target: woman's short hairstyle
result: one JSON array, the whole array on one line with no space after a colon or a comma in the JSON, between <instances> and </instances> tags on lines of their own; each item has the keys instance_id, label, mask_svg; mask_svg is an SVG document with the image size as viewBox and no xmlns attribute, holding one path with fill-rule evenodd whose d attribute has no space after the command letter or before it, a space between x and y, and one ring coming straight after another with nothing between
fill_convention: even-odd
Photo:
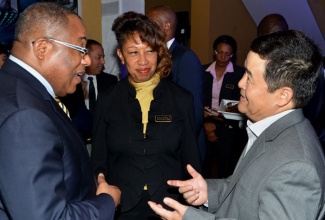
<instances>
[{"instance_id":1,"label":"woman's short hairstyle","mask_svg":"<svg viewBox=\"0 0 325 220\"><path fill-rule=\"evenodd\" d=\"M215 40L213 44L213 50L216 50L217 46L222 43L226 44L231 46L233 51L232 53L235 57L237 50L237 45L236 40L232 37L228 35L222 35L215 39Z\"/></svg>"},{"instance_id":2,"label":"woman's short hairstyle","mask_svg":"<svg viewBox=\"0 0 325 220\"><path fill-rule=\"evenodd\" d=\"M164 34L158 25L153 21L143 14L138 13L130 11L123 14L114 20L114 22L112 26L112 30L115 34L118 46L121 50L127 39L134 39L135 34L139 35L142 42L148 44L153 50L157 52L158 56L156 73L158 73L162 78L168 76L170 72L172 65L171 56L167 48L166 43L164 39Z\"/></svg>"}]
</instances>

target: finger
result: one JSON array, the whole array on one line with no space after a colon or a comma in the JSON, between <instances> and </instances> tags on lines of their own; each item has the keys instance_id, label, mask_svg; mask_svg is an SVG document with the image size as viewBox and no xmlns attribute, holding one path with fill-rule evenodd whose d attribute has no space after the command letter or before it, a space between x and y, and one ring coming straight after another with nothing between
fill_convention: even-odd
<instances>
[{"instance_id":1,"label":"finger","mask_svg":"<svg viewBox=\"0 0 325 220\"><path fill-rule=\"evenodd\" d=\"M197 177L201 176L189 163L187 166L187 170L189 173L193 178L197 178Z\"/></svg>"},{"instance_id":2,"label":"finger","mask_svg":"<svg viewBox=\"0 0 325 220\"><path fill-rule=\"evenodd\" d=\"M178 189L179 193L183 194L189 192L193 190L193 186L191 185L187 185L179 187L179 191Z\"/></svg>"},{"instance_id":3,"label":"finger","mask_svg":"<svg viewBox=\"0 0 325 220\"><path fill-rule=\"evenodd\" d=\"M183 205L178 202L175 200L171 198L167 197L166 196L163 200L164 203L168 206L172 208L176 211L179 212L179 211L182 207Z\"/></svg>"},{"instance_id":4,"label":"finger","mask_svg":"<svg viewBox=\"0 0 325 220\"><path fill-rule=\"evenodd\" d=\"M190 185L186 182L188 181L173 180L168 180L167 183L168 185L178 187Z\"/></svg>"},{"instance_id":5,"label":"finger","mask_svg":"<svg viewBox=\"0 0 325 220\"><path fill-rule=\"evenodd\" d=\"M105 177L103 173L99 173L98 178L98 184L105 182L106 182Z\"/></svg>"},{"instance_id":6,"label":"finger","mask_svg":"<svg viewBox=\"0 0 325 220\"><path fill-rule=\"evenodd\" d=\"M165 209L160 205L156 204L155 202L149 201L148 202L148 203L150 207L157 215L161 216L162 220L163 219L167 218L167 214L169 211Z\"/></svg>"}]
</instances>

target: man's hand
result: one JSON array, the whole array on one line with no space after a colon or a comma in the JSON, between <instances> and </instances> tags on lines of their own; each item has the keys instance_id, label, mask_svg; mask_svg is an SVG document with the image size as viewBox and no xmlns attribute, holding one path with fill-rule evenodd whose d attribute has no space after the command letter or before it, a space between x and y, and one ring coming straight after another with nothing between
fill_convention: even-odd
<instances>
[{"instance_id":1,"label":"man's hand","mask_svg":"<svg viewBox=\"0 0 325 220\"><path fill-rule=\"evenodd\" d=\"M188 208L188 206L183 205L176 201L170 198L166 197L163 201L165 204L174 209L174 211L170 211L166 209L165 209L159 204L153 203L155 202L149 201L148 203L152 210L157 214L163 219L168 220L180 220L183 218L184 214Z\"/></svg>"},{"instance_id":2,"label":"man's hand","mask_svg":"<svg viewBox=\"0 0 325 220\"><path fill-rule=\"evenodd\" d=\"M104 174L100 173L98 176L98 187L96 193L96 195L103 193L109 194L113 199L115 203L115 207L117 207L120 203L121 192L119 188L115 186L111 185L110 185L106 182Z\"/></svg>"},{"instance_id":3,"label":"man's hand","mask_svg":"<svg viewBox=\"0 0 325 220\"><path fill-rule=\"evenodd\" d=\"M189 173L193 178L189 180L184 181L176 180L168 180L167 182L169 185L179 187L179 192L182 193L184 198L188 204L195 206L199 206L207 202L208 198L207 189L207 184L203 177L190 165L187 165L187 169Z\"/></svg>"}]
</instances>

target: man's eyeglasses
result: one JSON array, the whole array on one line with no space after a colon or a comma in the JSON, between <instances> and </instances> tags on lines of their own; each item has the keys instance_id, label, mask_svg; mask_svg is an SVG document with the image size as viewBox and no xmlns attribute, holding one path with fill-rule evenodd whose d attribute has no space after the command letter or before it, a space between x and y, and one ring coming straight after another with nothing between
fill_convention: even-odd
<instances>
[{"instance_id":1,"label":"man's eyeglasses","mask_svg":"<svg viewBox=\"0 0 325 220\"><path fill-rule=\"evenodd\" d=\"M75 45L61 41L53 39L54 38L45 38L49 41L52 41L60 44L71 48L76 50L82 53L84 57L87 53L88 55L88 49L86 49L86 48Z\"/></svg>"},{"instance_id":2,"label":"man's eyeglasses","mask_svg":"<svg viewBox=\"0 0 325 220\"><path fill-rule=\"evenodd\" d=\"M223 56L231 58L233 55L233 54L226 53L220 52L219 52L215 50L215 52L214 50L215 54L220 56L223 55Z\"/></svg>"}]
</instances>

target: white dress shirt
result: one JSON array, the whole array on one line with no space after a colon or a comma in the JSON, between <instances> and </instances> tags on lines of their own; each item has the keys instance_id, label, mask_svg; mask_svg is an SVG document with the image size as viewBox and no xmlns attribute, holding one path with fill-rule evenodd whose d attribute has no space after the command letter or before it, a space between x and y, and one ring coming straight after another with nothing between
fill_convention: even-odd
<instances>
[{"instance_id":1,"label":"white dress shirt","mask_svg":"<svg viewBox=\"0 0 325 220\"><path fill-rule=\"evenodd\" d=\"M20 66L26 70L43 84L46 89L51 96L55 99L55 94L53 89L49 82L38 72L34 69L19 59L15 57L12 55L10 55L9 58L12 61L16 63Z\"/></svg>"},{"instance_id":2,"label":"white dress shirt","mask_svg":"<svg viewBox=\"0 0 325 220\"><path fill-rule=\"evenodd\" d=\"M98 91L97 86L98 88L97 83L97 79L95 75L91 75L85 74L81 77L82 81L81 79L81 84L84 96L85 103L87 108L89 109L89 86L90 80L89 82L88 77L92 77L93 79L93 81L95 89L95 96L97 100Z\"/></svg>"}]
</instances>

